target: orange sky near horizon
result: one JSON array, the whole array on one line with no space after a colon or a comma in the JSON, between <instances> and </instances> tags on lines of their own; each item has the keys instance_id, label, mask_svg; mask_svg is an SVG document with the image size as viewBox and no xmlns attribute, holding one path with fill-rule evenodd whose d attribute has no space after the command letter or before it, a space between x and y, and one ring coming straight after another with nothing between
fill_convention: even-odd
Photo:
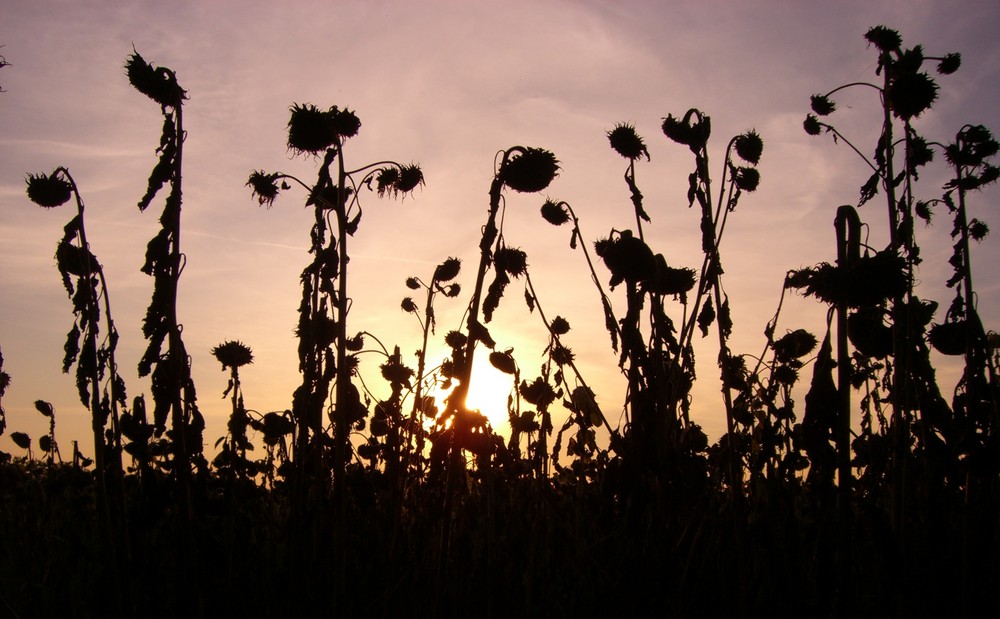
<instances>
[{"instance_id":1,"label":"orange sky near horizon","mask_svg":"<svg viewBox=\"0 0 1000 619\"><path fill-rule=\"evenodd\" d=\"M13 0L0 9L0 52L12 66L0 69L0 346L11 383L3 402L8 424L0 449L20 456L8 434L23 430L35 439L47 431L47 420L33 409L38 398L55 404L59 447L67 459L74 439L90 455L89 414L78 401L73 376L60 373L65 335L72 324L71 309L52 257L63 226L73 215L69 206L43 211L25 197L25 175L69 167L84 197L90 245L106 270L118 332L121 369L131 396L150 392L133 370L146 345L140 327L153 282L139 271L148 240L155 234L162 196L143 214L136 207L153 164L162 119L156 105L130 88L122 66L134 46L148 62L173 69L187 92L182 248L188 260L180 284L179 310L210 446L224 433L229 403L221 397L228 378L209 351L225 340L240 339L254 350L255 362L240 371L247 407L262 412L287 409L299 380L293 331L312 215L299 188L281 194L271 209L260 208L245 184L251 170L283 171L310 182L320 162L288 152L285 125L292 103L347 107L359 114L362 130L344 147L348 168L386 159L422 165L427 185L401 200L364 196L364 217L350 245L350 332L371 331L390 349L397 344L413 367L420 326L400 309L407 277L429 278L436 264L451 256L463 259L460 298L438 298L434 365L444 359L443 335L459 327L471 292L496 152L518 144L552 150L562 171L545 193L506 195L504 237L527 253L530 273L546 316L565 316L573 328L565 339L612 426L622 420L624 385L583 256L569 247L569 229L550 226L537 212L546 196L573 204L588 243L635 224L623 175L628 164L608 146L606 132L620 122L633 123L652 154L635 168L652 222L645 228L647 243L673 266L699 267L701 260L698 214L687 208L686 190L693 157L659 131L663 117L696 107L712 117L712 174L717 178L728 138L754 128L764 139L760 189L742 199L729 221L721 251L734 322L733 352L760 355L765 325L776 309L785 271L835 259L833 218L838 205L855 202L869 171L848 147L802 131L810 95L873 76L876 57L862 37L871 25L898 28L906 45L923 44L928 54L962 53L963 67L953 76L939 76L940 100L916 125L930 139L948 142L965 122L1000 130L1000 6L992 2L893 2L789 3L548 1L544 2L304 2L284 6L263 2L70 2ZM513 349L525 379L536 375L547 340L543 324L524 304L522 280L511 283L490 328L499 350ZM918 231L926 260L919 273L922 294L947 308L951 220L941 209L933 226ZM692 414L714 441L725 429L713 336L696 342L699 369ZM837 94L839 108L832 120L866 152L873 151L877 113L870 91ZM1000 327L1000 282L990 265L1000 262L997 240L991 236L973 250L980 309L988 329ZM821 337L826 307L794 295L787 299L777 332L804 327ZM502 431L508 378L491 370L493 390L479 401ZM860 210L875 248L886 244L886 213L877 199ZM996 228L996 187L973 196L972 213ZM920 195L937 198L948 171L940 163L921 175ZM361 357L367 384L380 393L376 354ZM955 372L939 358L942 391L950 395ZM623 290L611 294L617 310L624 307ZM611 276L598 262L603 285Z\"/></svg>"}]
</instances>

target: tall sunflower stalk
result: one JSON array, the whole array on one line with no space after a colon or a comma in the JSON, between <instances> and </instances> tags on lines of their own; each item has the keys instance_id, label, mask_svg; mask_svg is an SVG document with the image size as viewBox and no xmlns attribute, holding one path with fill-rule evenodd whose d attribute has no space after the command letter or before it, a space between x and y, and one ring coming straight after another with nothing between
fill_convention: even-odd
<instances>
[{"instance_id":1,"label":"tall sunflower stalk","mask_svg":"<svg viewBox=\"0 0 1000 619\"><path fill-rule=\"evenodd\" d=\"M252 173L248 182L260 205L271 206L280 191L291 188L287 181L292 181L309 191L306 206L313 206L314 222L310 232L310 253L314 257L301 274L302 289L297 330L299 366L303 381L294 393L292 413L296 426L293 457L301 481L310 476L318 482L325 467L323 410L334 382L333 406L330 416L334 429L333 470L337 488L342 488L348 459L350 428L365 418L368 412L352 379L358 361L354 354L362 345L361 337L347 338L348 314L351 302L348 290L348 238L356 233L362 214L358 189L365 187L381 196L407 195L424 183L423 173L417 165L383 161L352 170L346 168L343 150L344 142L358 133L362 123L352 111L334 106L324 111L310 104L294 104L288 126L288 146L296 153L323 157L316 182L311 186L289 174L258 171Z\"/></svg>"}]
</instances>

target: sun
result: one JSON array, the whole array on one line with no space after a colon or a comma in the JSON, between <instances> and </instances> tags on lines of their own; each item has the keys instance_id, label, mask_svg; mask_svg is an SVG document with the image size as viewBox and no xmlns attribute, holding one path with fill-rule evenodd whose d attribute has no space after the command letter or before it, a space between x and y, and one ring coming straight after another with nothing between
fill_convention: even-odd
<instances>
[{"instance_id":1,"label":"sun","mask_svg":"<svg viewBox=\"0 0 1000 619\"><path fill-rule=\"evenodd\" d=\"M486 355L480 355L474 360L469 392L466 398L466 407L472 410L478 410L488 418L494 431L507 437L510 432L508 409L508 399L514 395L514 377L498 370L491 365Z\"/></svg>"},{"instance_id":2,"label":"sun","mask_svg":"<svg viewBox=\"0 0 1000 619\"><path fill-rule=\"evenodd\" d=\"M474 360L469 392L465 404L468 409L477 410L487 417L494 432L508 438L511 431L507 409L508 398L514 395L514 377L498 370L490 364L486 354L478 354ZM439 408L443 410L446 406L445 401L451 390L435 394Z\"/></svg>"}]
</instances>

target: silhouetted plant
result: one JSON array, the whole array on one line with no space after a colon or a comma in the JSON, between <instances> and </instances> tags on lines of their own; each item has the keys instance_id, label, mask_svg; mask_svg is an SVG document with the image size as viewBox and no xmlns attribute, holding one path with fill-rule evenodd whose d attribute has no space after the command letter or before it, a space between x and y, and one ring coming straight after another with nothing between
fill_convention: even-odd
<instances>
[{"instance_id":1,"label":"silhouetted plant","mask_svg":"<svg viewBox=\"0 0 1000 619\"><path fill-rule=\"evenodd\" d=\"M207 464L203 454L203 432L205 423L196 403L197 397L191 374L190 360L181 337L182 329L177 313L177 298L179 279L186 262L180 243L181 231L183 145L186 134L183 125L183 103L188 94L179 84L173 71L164 67L154 67L134 51L126 63L127 76L134 88L160 105L164 120L158 151L159 158L149 177L147 191L138 203L139 210L144 212L166 184L169 189L159 221L162 228L148 244L142 271L153 278L153 293L143 324L143 333L149 343L138 367L140 376L151 375L154 435L159 439L165 432L171 443L173 459L169 466L181 486L179 496L185 511L189 509L188 489L192 465L202 471ZM171 428L167 429L168 414Z\"/></svg>"},{"instance_id":2,"label":"silhouetted plant","mask_svg":"<svg viewBox=\"0 0 1000 619\"><path fill-rule=\"evenodd\" d=\"M0 68L4 68L11 65L1 53L0 56ZM5 92L1 85L0 87L0 93Z\"/></svg>"},{"instance_id":3,"label":"silhouetted plant","mask_svg":"<svg viewBox=\"0 0 1000 619\"><path fill-rule=\"evenodd\" d=\"M3 355L0 351L0 436L2 436L6 429L6 413L2 405L2 400L6 393L6 391L10 384L11 380L10 374L3 370ZM9 459L9 455L0 450L0 465Z\"/></svg>"},{"instance_id":4,"label":"silhouetted plant","mask_svg":"<svg viewBox=\"0 0 1000 619\"><path fill-rule=\"evenodd\" d=\"M466 321L466 335L456 332L449 343L453 351L451 360L444 368L446 377L455 379L458 383L448 397L446 410L438 416L436 429L432 436L437 454L451 454L451 466L458 464L463 448L478 455L486 453L496 444L486 417L467 408L466 401L469 390L476 347L479 342L492 351L496 344L480 317L481 310L484 322L489 322L511 277L519 277L526 269L526 257L523 251L505 246L497 219L504 201L504 187L520 193L535 193L546 189L558 173L559 165L554 154L544 149L529 147L515 146L498 153L489 195L490 199L487 217L479 245L480 260ZM494 280L483 297L486 273L490 268L494 269Z\"/></svg>"},{"instance_id":5,"label":"silhouetted plant","mask_svg":"<svg viewBox=\"0 0 1000 619\"><path fill-rule=\"evenodd\" d=\"M409 296L403 299L401 306L404 312L413 314L421 328L422 334L421 348L416 351L417 367L413 382L413 400L407 425L404 443L406 450L404 470L419 477L423 474L423 456L427 434L422 423L425 417L435 419L439 412L433 397L426 395L428 388L437 383L436 372L428 372L427 355L429 336L435 333L436 319L434 308L435 297L440 293L449 298L457 297L461 291L461 284L453 283L461 271L461 262L458 258L450 257L435 267L430 283L424 283L420 278L413 276L406 279L406 287L412 290L425 290L423 318L419 316L420 307ZM418 470L410 472L410 466L416 461Z\"/></svg>"},{"instance_id":6,"label":"silhouetted plant","mask_svg":"<svg viewBox=\"0 0 1000 619\"><path fill-rule=\"evenodd\" d=\"M53 406L48 402L41 400L36 400L34 404L36 410L49 420L49 434L39 438L39 448L46 454L49 466L53 464L57 456L61 462L61 457L55 437L55 411Z\"/></svg>"},{"instance_id":7,"label":"silhouetted plant","mask_svg":"<svg viewBox=\"0 0 1000 619\"><path fill-rule=\"evenodd\" d=\"M244 403L239 373L239 368L252 363L253 359L252 351L240 341L226 341L212 349L212 353L222 365L222 371L229 370L230 374L227 386L223 393L223 398L231 396L231 412L227 427L228 433L216 442L216 448L222 443L222 449L213 461L213 465L218 469L244 479L253 477L255 472L254 463L247 459L246 451L254 449L246 432L250 422L248 413Z\"/></svg>"},{"instance_id":8,"label":"silhouetted plant","mask_svg":"<svg viewBox=\"0 0 1000 619\"><path fill-rule=\"evenodd\" d=\"M116 359L118 336L111 313L110 300L103 269L90 249L86 234L83 199L72 176L66 168L60 167L50 174L29 175L27 179L27 194L32 201L45 208L59 207L75 197L77 213L64 228L64 234L58 245L55 257L63 283L73 304L74 323L68 334L64 349L63 371L68 372L71 366L76 365L76 383L81 403L91 411L93 436L99 488L104 488L107 474L121 477L121 434L119 426L119 413L126 403L125 383L118 373ZM107 335L100 339L102 311ZM112 426L105 433L109 420Z\"/></svg>"},{"instance_id":9,"label":"silhouetted plant","mask_svg":"<svg viewBox=\"0 0 1000 619\"><path fill-rule=\"evenodd\" d=\"M345 477L350 429L363 421L369 412L352 380L357 364L356 355L348 353L360 348L360 343L347 338L347 324L350 301L348 290L348 238L356 233L362 214L359 189L364 186L382 196L394 197L410 193L425 182L419 166L385 161L350 170L346 167L343 151L344 142L358 133L361 124L354 112L334 106L324 111L310 104L294 104L288 125L288 147L298 154L323 155L316 183L310 186L291 175L253 171L248 182L261 205L271 206L280 191L290 188L286 180L294 181L309 191L306 205L314 207L315 219L310 234L312 260L302 273L302 296L297 327L299 368L304 380L293 396L292 416L297 426L294 458L301 473L308 471L318 481L324 466L324 427L322 416L331 383L335 381L335 392L330 417L334 427L333 472L338 488L342 488Z\"/></svg>"}]
</instances>

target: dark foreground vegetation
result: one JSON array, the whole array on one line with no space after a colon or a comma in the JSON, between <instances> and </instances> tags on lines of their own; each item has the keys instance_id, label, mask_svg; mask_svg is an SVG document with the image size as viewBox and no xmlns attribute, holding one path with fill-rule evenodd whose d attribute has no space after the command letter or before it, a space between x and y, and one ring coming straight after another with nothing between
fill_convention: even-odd
<instances>
[{"instance_id":1,"label":"dark foreground vegetation","mask_svg":"<svg viewBox=\"0 0 1000 619\"><path fill-rule=\"evenodd\" d=\"M818 335L779 324L781 305L765 329L767 340L760 355L731 352L732 313L724 286L721 244L730 214L757 188L764 140L752 130L728 140L717 178L710 175L711 118L697 109L663 119L663 133L694 156L686 197L701 226L703 254L694 268L671 266L644 241L645 212L634 169L649 153L631 125L618 123L607 133L611 147L627 161L624 179L632 207L627 226L591 242L570 204L540 197L541 215L590 271L603 308L608 339L628 383L623 424L612 427L574 361L570 323L549 313L532 284L526 254L503 232L507 197L544 192L560 169L553 152L519 145L498 153L464 324L443 336L452 353L444 360L427 359L428 341L437 336L433 304L461 297L459 259L445 258L431 274L409 278L402 309L419 317L424 345L412 360L376 337L349 330L348 242L361 231L362 196L397 197L425 183L420 166L385 161L353 168L345 162L346 144L362 126L352 110L295 104L290 110L288 148L315 157L319 169L312 183L278 172L254 171L247 184L262 206L299 189L314 213L296 330L301 380L286 411L255 412L244 404L239 369L254 360L249 346L225 341L212 351L229 376L232 411L226 434L208 451L177 311L177 286L184 264L180 241L184 92L174 73L133 54L125 65L132 85L159 105L165 122L142 211L165 193L159 232L149 243L142 269L154 281L143 329L149 345L137 373L151 377L151 402L129 397L114 356L118 341L103 269L87 241L82 194L67 168L27 176L27 197L44 208L77 204L55 256L73 311L63 369L75 372L81 400L93 414L93 459L74 448L70 464L55 441L55 410L39 399L36 409L51 420L51 433L37 440L15 431L10 438L25 453L0 455L0 610L16 617L364 616L927 616L999 609L1000 461L996 334L981 325L972 278L971 245L988 235L986 224L973 216L975 190L998 179L997 144L987 127L966 124L941 143L918 134L913 122L931 109L940 88L927 67L944 76L959 69L960 57L904 47L897 32L878 25L864 35L878 60L875 82L845 85L813 97L803 128L854 150L872 169L855 203L833 211L837 262L788 272L783 290L816 297L828 328ZM716 338L727 432L714 445L689 417L696 333ZM542 367L525 371L488 325L513 283L549 334ZM954 241L946 305L919 297L915 277L922 259L913 228L933 216L950 222ZM481 414L464 406L476 354L512 377L509 441L501 440ZM882 127L870 144L831 125L840 89L870 89ZM858 206L885 203L889 244L879 249L865 244ZM952 357L963 369L954 391L942 394L931 361L931 349ZM378 354L385 395L375 395L358 372L360 353ZM930 165L947 165L952 180L919 198L918 177ZM442 408L430 394L443 386L454 389ZM0 398L11 384L0 359ZM553 426L556 408L565 411L566 423Z\"/></svg>"}]
</instances>

